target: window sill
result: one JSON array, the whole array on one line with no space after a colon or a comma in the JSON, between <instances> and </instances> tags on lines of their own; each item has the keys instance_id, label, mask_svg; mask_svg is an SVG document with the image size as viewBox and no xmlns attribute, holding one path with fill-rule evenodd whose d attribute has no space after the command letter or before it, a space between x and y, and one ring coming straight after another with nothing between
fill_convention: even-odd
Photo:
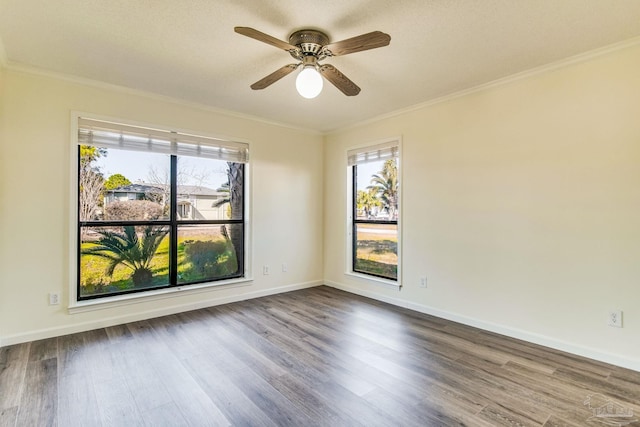
<instances>
[{"instance_id":1,"label":"window sill","mask_svg":"<svg viewBox=\"0 0 640 427\"><path fill-rule=\"evenodd\" d=\"M181 295L186 295L195 294L208 291L218 287L222 287L226 289L231 288L250 285L254 279L250 277L223 281L181 286L165 289L159 289L151 291L89 300L71 302L68 308L68 313L73 314L89 312L97 310L106 309L147 302L171 298Z\"/></svg>"},{"instance_id":2,"label":"window sill","mask_svg":"<svg viewBox=\"0 0 640 427\"><path fill-rule=\"evenodd\" d=\"M349 276L368 281L374 283L372 284L380 285L400 290L402 286L399 281L395 281L382 278L354 272L352 271L348 271L344 273Z\"/></svg>"}]
</instances>

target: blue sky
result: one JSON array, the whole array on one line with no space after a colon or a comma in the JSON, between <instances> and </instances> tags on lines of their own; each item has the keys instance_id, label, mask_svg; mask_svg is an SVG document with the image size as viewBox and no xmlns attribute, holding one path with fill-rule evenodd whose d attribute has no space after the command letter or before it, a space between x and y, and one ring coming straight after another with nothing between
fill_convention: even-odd
<instances>
[{"instance_id":1,"label":"blue sky","mask_svg":"<svg viewBox=\"0 0 640 427\"><path fill-rule=\"evenodd\" d=\"M112 149L108 151L106 156L99 158L96 164L106 178L114 174L120 173L132 182L140 181L153 182L152 174L153 170L160 177L168 176L169 166L169 155L142 152L119 150ZM210 188L215 189L227 181L225 167L227 162L193 157L180 157L178 163L179 172L183 171L180 184L187 185L199 185Z\"/></svg>"}]
</instances>

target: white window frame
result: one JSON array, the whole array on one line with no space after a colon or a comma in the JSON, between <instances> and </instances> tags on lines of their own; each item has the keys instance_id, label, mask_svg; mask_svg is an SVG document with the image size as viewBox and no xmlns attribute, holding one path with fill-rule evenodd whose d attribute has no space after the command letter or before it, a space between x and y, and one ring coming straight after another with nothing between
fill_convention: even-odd
<instances>
[{"instance_id":1,"label":"white window frame","mask_svg":"<svg viewBox=\"0 0 640 427\"><path fill-rule=\"evenodd\" d=\"M244 277L168 288L164 288L135 293L110 296L94 299L78 301L77 289L78 265L78 245L77 240L78 208L78 174L76 170L79 140L78 135L80 117L96 120L110 122L142 128L159 129L171 128L172 131L190 135L200 135L207 138L242 142L249 145L249 153L251 142L242 139L210 134L154 124L136 122L129 120L76 111L72 111L70 123L70 139L69 220L69 296L68 313L73 314L146 302L209 291L213 288L227 288L250 285L253 281L252 255L253 247L252 241L251 200L251 161L245 162L244 175L244 202L245 210L244 214L245 228L244 242L245 272Z\"/></svg>"},{"instance_id":2,"label":"white window frame","mask_svg":"<svg viewBox=\"0 0 640 427\"><path fill-rule=\"evenodd\" d=\"M399 136L379 140L347 148L344 157L347 171L346 176L346 240L345 275L364 280L371 283L399 289L402 287L402 218L403 214L402 201L403 172L402 163L402 138ZM353 270L353 202L353 169L348 160L349 155L356 151L362 152L380 145L390 145L395 143L398 148L397 162L398 164L398 203L397 236L398 240L397 253L398 258L397 271L397 280L387 279L358 272Z\"/></svg>"}]
</instances>

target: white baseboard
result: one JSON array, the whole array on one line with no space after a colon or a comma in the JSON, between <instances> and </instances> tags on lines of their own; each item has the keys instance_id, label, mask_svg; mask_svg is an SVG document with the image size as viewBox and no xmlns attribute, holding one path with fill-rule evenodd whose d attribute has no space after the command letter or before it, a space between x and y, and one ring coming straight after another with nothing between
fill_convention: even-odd
<instances>
[{"instance_id":1,"label":"white baseboard","mask_svg":"<svg viewBox=\"0 0 640 427\"><path fill-rule=\"evenodd\" d=\"M640 360L607 352L597 349L567 342L543 335L481 320L400 299L386 296L372 291L359 289L335 282L325 280L324 284L331 287L408 309L448 320L517 339L551 348L584 357L622 367L640 372Z\"/></svg>"},{"instance_id":2,"label":"white baseboard","mask_svg":"<svg viewBox=\"0 0 640 427\"><path fill-rule=\"evenodd\" d=\"M247 300L286 292L319 286L324 282L320 280L301 283L225 297L213 298L192 303L172 305L142 312L138 312L121 316L114 316L92 321L76 323L6 336L0 338L0 347L59 336L102 328L126 323L138 321L219 305Z\"/></svg>"}]
</instances>

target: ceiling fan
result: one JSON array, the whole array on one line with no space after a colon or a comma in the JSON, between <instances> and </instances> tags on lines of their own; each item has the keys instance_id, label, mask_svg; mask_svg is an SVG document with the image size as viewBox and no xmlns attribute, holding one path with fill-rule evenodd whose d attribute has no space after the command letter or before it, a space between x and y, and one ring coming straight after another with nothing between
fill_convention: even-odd
<instances>
[{"instance_id":1,"label":"ceiling fan","mask_svg":"<svg viewBox=\"0 0 640 427\"><path fill-rule=\"evenodd\" d=\"M378 31L372 32L329 44L329 37L319 30L305 29L291 33L288 43L249 27L234 27L236 33L255 39L286 51L299 62L286 65L251 85L252 89L257 90L264 89L292 72L302 65L302 69L296 80L296 86L300 94L307 98L312 98L318 95L322 89L322 76L325 78L347 96L356 96L360 91L359 87L332 65L318 63L328 57L339 56L390 45L390 38L388 34Z\"/></svg>"}]
</instances>

